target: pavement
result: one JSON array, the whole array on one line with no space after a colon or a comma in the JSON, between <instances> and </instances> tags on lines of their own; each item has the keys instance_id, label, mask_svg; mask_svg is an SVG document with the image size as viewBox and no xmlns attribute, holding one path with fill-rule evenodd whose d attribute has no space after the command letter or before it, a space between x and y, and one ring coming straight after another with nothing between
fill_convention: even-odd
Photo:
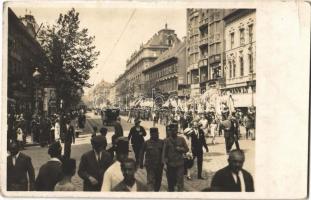
<instances>
[{"instance_id":1,"label":"pavement","mask_svg":"<svg viewBox=\"0 0 311 200\"><path fill-rule=\"evenodd\" d=\"M196 162L191 170L192 180L185 180L185 191L199 191L204 189L210 187L212 177L216 171L226 166L227 164L227 156L225 150L224 137L216 137L216 143L214 146L211 142L211 138L207 138L207 142L209 147L209 152L204 154L203 161L203 175L207 180L197 180L197 171ZM87 113L87 118L85 128L78 138L76 138L76 142L72 146L71 157L76 159L78 168L82 154L92 149L91 148L90 140L93 126L97 126L99 130L102 126L103 128L102 122L99 116L92 113ZM28 155L32 158L32 162L35 169L35 173L37 176L40 166L42 165L50 159L47 153L48 149L47 147L34 146L30 146L23 150L22 152ZM255 141L251 140L242 139L239 141L241 149L244 149L246 160L245 158L244 168L254 176L255 172L255 161L254 157L255 153ZM127 136L133 124L126 122L127 118L122 116L121 119L121 123L124 130L124 135ZM76 175L71 179L79 191L83 191L82 185L83 185L82 181L76 172ZM137 169L136 178L146 183L146 169ZM149 128L153 126L153 122L149 121L142 121L141 124L149 134ZM114 133L114 127L108 126L107 142L111 144L111 137ZM160 135L161 140L165 138L165 126L161 125L157 125ZM166 175L164 171L163 175L161 191L167 191L167 186ZM133 152L130 152L130 157L134 157ZM244 135L245 131L241 129L242 135ZM149 135L148 133L145 139L149 139Z\"/></svg>"}]
</instances>

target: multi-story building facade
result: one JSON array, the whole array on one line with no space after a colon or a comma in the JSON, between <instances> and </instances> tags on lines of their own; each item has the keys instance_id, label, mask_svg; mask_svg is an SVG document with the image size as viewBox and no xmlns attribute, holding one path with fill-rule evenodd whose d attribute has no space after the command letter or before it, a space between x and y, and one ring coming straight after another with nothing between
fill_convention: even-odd
<instances>
[{"instance_id":1,"label":"multi-story building facade","mask_svg":"<svg viewBox=\"0 0 311 200\"><path fill-rule=\"evenodd\" d=\"M155 91L159 92L164 95L169 96L183 97L185 95L182 90L186 84L186 49L185 42L180 42L178 41L169 49L160 55L158 59L154 61L150 67L144 71L144 74L146 79L145 84L150 94L146 94L150 97L151 92Z\"/></svg>"},{"instance_id":2,"label":"multi-story building facade","mask_svg":"<svg viewBox=\"0 0 311 200\"><path fill-rule=\"evenodd\" d=\"M199 62L199 44L200 36L199 31L200 9L187 9L187 45L186 43L187 49L187 82L190 86L191 90L191 94L188 95L192 96L196 96L200 94L200 86L198 60Z\"/></svg>"},{"instance_id":3,"label":"multi-story building facade","mask_svg":"<svg viewBox=\"0 0 311 200\"><path fill-rule=\"evenodd\" d=\"M55 98L52 103L50 98L55 96L55 89L51 80L51 76L47 70L51 65L42 48L36 39L36 35L38 26L35 21L34 17L31 15L27 15L20 19L14 13L9 7L8 12L8 71L7 69L8 77L8 98L9 112L25 113L23 115L33 115L35 106L40 113L46 113L52 110L55 111L56 107ZM42 75L33 78L33 76L36 69ZM38 81L34 79L39 78Z\"/></svg>"},{"instance_id":4,"label":"multi-story building facade","mask_svg":"<svg viewBox=\"0 0 311 200\"><path fill-rule=\"evenodd\" d=\"M180 41L175 32L175 30L169 29L166 23L165 27L152 36L146 43L140 46L139 50L135 51L126 62L126 69L124 73L115 81L116 85L116 92L118 96L119 101L123 104L139 97L140 96L147 96L148 90L145 86L145 79L143 71L150 67L152 64L159 56L176 42ZM126 94L122 92L124 89L125 83L128 91Z\"/></svg>"},{"instance_id":5,"label":"multi-story building facade","mask_svg":"<svg viewBox=\"0 0 311 200\"><path fill-rule=\"evenodd\" d=\"M187 80L191 87L192 92L191 96L195 96L202 94L211 89L219 89L224 84L223 79L224 53L224 23L223 18L228 10L220 9L188 9L187 12L187 66Z\"/></svg>"},{"instance_id":6,"label":"multi-story building facade","mask_svg":"<svg viewBox=\"0 0 311 200\"><path fill-rule=\"evenodd\" d=\"M235 107L246 108L246 107L255 106L256 70L256 33L255 29L256 19L256 10L252 9L237 9L233 10L225 16L225 37L226 41L225 50L226 61L225 76L226 87L222 88L221 95L230 95L232 96Z\"/></svg>"}]
</instances>

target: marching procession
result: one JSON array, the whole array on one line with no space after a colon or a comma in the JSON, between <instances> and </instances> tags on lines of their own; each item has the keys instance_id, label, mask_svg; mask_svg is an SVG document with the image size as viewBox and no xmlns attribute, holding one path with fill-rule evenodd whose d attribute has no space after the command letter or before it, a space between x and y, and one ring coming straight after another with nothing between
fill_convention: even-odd
<instances>
[{"instance_id":1,"label":"marching procession","mask_svg":"<svg viewBox=\"0 0 311 200\"><path fill-rule=\"evenodd\" d=\"M114 132L111 139L112 143L107 144L107 128L101 127L99 132L95 126L91 135L91 142L92 150L85 153L81 156L79 166L76 166L77 161L71 157L71 144L75 143L76 129L84 129L85 116L83 111L73 112L55 120L53 127L44 125L41 132L53 132L50 139L39 142L42 147L48 144L48 153L51 159L41 166L36 178L30 157L22 152L23 143L16 139L11 140L9 144L9 154L7 163L8 173L7 186L9 191L73 191L77 190L75 186L71 181L71 177L75 175L76 171L83 182L83 191L161 191L162 176L166 173L168 191L184 191L184 179L190 181L194 178L204 180L208 177L202 175L203 154L210 151L209 145L217 144L217 138L224 137L225 141L223 148L228 156L228 166L217 172L211 180L211 185L201 191L254 191L252 176L242 168L245 159L243 148L239 144L239 138L255 140L255 112L252 107L245 116L241 116L239 111L230 112L228 107L224 107L219 117L215 112L203 113L191 112L186 113L172 111L166 112L168 120L160 120L161 112L150 113L149 117L142 119L137 115L144 110L131 109L128 120L134 123L127 136L124 135L120 116L117 116L113 124ZM235 177L245 179L238 184L230 183L225 175L227 171L238 174ZM135 179L135 172L139 169L146 169L147 183ZM163 140L159 138L158 122L166 125L166 136ZM147 130L140 124L142 120L151 122L155 126ZM197 163L197 177L192 177L190 172L195 162ZM241 130L243 126L246 130L242 137ZM147 134L150 134L150 139L145 139ZM22 126L14 129L19 132ZM210 137L212 142L206 144ZM125 115L123 120L127 120ZM21 162L16 162L17 158ZM135 154L130 156L131 152Z\"/></svg>"}]
</instances>

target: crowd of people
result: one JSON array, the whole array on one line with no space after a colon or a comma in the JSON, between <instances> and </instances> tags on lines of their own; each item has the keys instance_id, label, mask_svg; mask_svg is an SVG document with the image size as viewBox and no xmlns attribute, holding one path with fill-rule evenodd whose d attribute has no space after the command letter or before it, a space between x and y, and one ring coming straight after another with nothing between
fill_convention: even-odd
<instances>
[{"instance_id":1,"label":"crowd of people","mask_svg":"<svg viewBox=\"0 0 311 200\"><path fill-rule=\"evenodd\" d=\"M99 132L95 126L91 139L92 149L81 156L78 172L79 177L83 180L83 191L100 191L104 192L115 191L125 191L129 192L144 191L161 191L162 173L165 171L168 185L167 191L185 191L184 184L184 179L192 180L190 171L196 159L197 165L197 179L207 180L202 173L204 152L210 152L205 138L207 134L223 135L225 139L225 149L228 155L228 165L216 172L211 181L211 185L202 191L255 191L251 174L242 168L245 158L244 153L239 144L239 126L243 123L239 117L239 111L233 112L223 109L219 120L214 113L205 113L200 115L196 113L185 113L181 112L171 113L166 126L166 139L159 139L159 131L156 126L149 129L150 139L145 140L147 133L144 127L140 125L141 121L140 117L135 116L134 125L131 129L128 136L124 137L120 117L118 117L115 126L115 132L112 138L112 146L107 149L107 128L101 128ZM71 178L76 173L76 161L71 158L71 143L74 143L74 128L71 124L72 119L67 118L65 128L60 130L64 137L64 144L60 141L53 141L49 146L48 152L51 159L41 166L36 179L30 157L20 152L20 144L13 139L9 146L7 186L8 191L25 191L29 190L42 191L76 191L76 186L72 183ZM144 184L134 177L138 168L146 169L147 175L147 184ZM150 113L154 115L152 119L155 123L161 123L156 120L157 113ZM133 149L134 159L129 156L129 149ZM254 126L246 131L252 133ZM235 149L231 149L235 143Z\"/></svg>"},{"instance_id":2,"label":"crowd of people","mask_svg":"<svg viewBox=\"0 0 311 200\"><path fill-rule=\"evenodd\" d=\"M212 142L215 144L216 135L220 135L219 128L220 123L223 119L223 115L218 113L213 109L207 112L206 111L200 112L194 110L184 111L172 109L161 108L153 111L149 108L131 108L128 112L128 117L127 122L132 122L137 118L148 121L153 121L153 125L161 124L165 126L173 122L178 124L179 130L182 131L188 128L192 128L192 121L198 121L206 136L212 137ZM230 118L234 119L237 123L238 128L240 131L240 127L244 127L246 131L245 138L255 140L255 126L256 122L255 107L249 107L246 111L242 112L242 110L238 109L231 111L228 110L229 108L225 106L221 112L230 112Z\"/></svg>"},{"instance_id":3,"label":"crowd of people","mask_svg":"<svg viewBox=\"0 0 311 200\"><path fill-rule=\"evenodd\" d=\"M22 148L26 143L26 138L31 136L31 143L39 143L43 147L50 144L55 141L60 140L64 141L64 135L61 135L62 131L60 129L65 127L66 122L69 121L71 125L78 129L83 129L86 119L85 115L85 111L81 110L74 110L65 114L39 115L34 115L30 117L29 115L21 113L19 114L8 114L8 142L16 141Z\"/></svg>"}]
</instances>

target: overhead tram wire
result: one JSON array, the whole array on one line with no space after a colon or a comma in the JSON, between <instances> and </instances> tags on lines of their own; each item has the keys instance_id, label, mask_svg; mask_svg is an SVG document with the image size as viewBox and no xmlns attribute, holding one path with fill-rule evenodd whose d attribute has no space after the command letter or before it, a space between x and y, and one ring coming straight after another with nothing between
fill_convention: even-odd
<instances>
[{"instance_id":1,"label":"overhead tram wire","mask_svg":"<svg viewBox=\"0 0 311 200\"><path fill-rule=\"evenodd\" d=\"M114 44L111 50L106 58L103 63L102 66L105 66L107 62L111 56L114 50L122 37L126 30L136 11L136 7L132 12L128 20L124 26L123 29L120 34L118 38ZM99 70L100 70L99 66L96 73L95 73L97 76L100 75Z\"/></svg>"}]
</instances>

